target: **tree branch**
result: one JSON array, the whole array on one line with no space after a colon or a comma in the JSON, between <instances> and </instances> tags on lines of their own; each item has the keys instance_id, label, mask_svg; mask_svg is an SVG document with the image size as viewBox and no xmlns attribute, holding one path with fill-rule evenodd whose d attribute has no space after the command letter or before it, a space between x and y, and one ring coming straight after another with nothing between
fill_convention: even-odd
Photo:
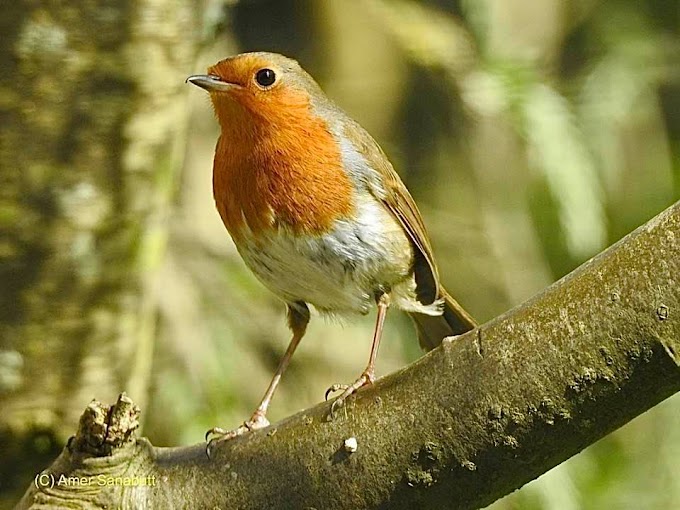
<instances>
[{"instance_id":1,"label":"tree branch","mask_svg":"<svg viewBox=\"0 0 680 510\"><path fill-rule=\"evenodd\" d=\"M360 392L332 421L328 418L329 404L318 405L265 429L218 446L212 461L206 458L203 444L181 448L154 448L144 439L134 440L134 405L122 398L111 411L93 403L82 419L79 433L45 475L94 476L104 473L121 475L119 483L145 480L147 485L133 487L89 485L86 490L69 482L47 489L30 488L17 508L63 508L77 500L87 508L111 507L132 508L313 508L336 509L377 508L479 508L525 484L680 389L680 202L521 306L461 337L451 339L410 366L377 382L374 387ZM347 438L356 438L356 452L344 445Z\"/></svg>"}]
</instances>

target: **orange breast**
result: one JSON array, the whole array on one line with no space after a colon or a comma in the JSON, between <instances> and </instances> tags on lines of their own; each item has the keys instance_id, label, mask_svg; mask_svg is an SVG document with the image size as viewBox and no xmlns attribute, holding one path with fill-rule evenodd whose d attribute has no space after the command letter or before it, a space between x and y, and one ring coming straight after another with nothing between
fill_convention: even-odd
<instances>
[{"instance_id":1,"label":"orange breast","mask_svg":"<svg viewBox=\"0 0 680 510\"><path fill-rule=\"evenodd\" d=\"M213 185L216 204L227 229L236 240L241 236L245 225L256 234L282 224L299 234L320 234L328 231L336 219L349 216L354 208L352 197L353 187L349 177L343 169L340 151L323 119L312 115L306 98L291 92L269 103L258 104L256 111L232 100L219 107L230 111L219 111L218 116L221 120L222 132L216 150L213 172Z\"/></svg>"}]
</instances>

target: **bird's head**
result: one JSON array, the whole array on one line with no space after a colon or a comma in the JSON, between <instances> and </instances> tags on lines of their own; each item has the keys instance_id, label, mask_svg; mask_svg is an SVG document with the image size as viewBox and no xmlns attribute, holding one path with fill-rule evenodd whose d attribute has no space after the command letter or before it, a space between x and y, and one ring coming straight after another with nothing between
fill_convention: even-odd
<instances>
[{"instance_id":1,"label":"bird's head","mask_svg":"<svg viewBox=\"0 0 680 510\"><path fill-rule=\"evenodd\" d=\"M295 60L273 53L246 53L224 59L207 69L207 75L193 75L185 80L208 91L221 126L239 124L241 128L251 124L262 126L294 122L299 115L308 114L311 103L326 102L324 94L314 80L301 67Z\"/></svg>"}]
</instances>

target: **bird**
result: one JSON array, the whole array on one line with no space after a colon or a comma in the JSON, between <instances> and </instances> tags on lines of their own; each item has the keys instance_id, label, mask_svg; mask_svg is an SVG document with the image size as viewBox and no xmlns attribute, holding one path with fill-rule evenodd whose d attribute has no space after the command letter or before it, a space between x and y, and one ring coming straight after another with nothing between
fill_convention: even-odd
<instances>
[{"instance_id":1,"label":"bird","mask_svg":"<svg viewBox=\"0 0 680 510\"><path fill-rule=\"evenodd\" d=\"M258 407L244 424L232 430L215 427L205 435L209 442L227 440L270 425L266 414L275 391L310 322L310 304L321 314L340 316L368 313L374 306L378 307L368 363L357 379L349 385L333 385L328 391L343 391L333 402L332 410L340 408L351 394L375 381L375 364L387 311L390 306L404 311L412 317L421 347L431 351L446 337L460 335L476 327L475 321L442 286L426 229L417 205L380 146L363 127L327 97L315 80L294 59L270 52L250 52L228 57L207 68L207 73L189 76L186 82L207 90L221 131L215 149L212 184L216 208L243 261L261 283L287 304L287 323L292 333L291 341Z\"/></svg>"}]
</instances>

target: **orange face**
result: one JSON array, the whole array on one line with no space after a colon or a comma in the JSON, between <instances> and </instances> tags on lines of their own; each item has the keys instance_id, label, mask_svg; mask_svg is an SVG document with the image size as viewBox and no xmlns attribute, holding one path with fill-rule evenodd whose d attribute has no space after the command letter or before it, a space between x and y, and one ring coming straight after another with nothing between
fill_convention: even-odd
<instances>
[{"instance_id":1,"label":"orange face","mask_svg":"<svg viewBox=\"0 0 680 510\"><path fill-rule=\"evenodd\" d=\"M233 122L235 116L243 116L246 112L255 118L241 120L268 124L274 124L284 121L286 117L303 115L308 110L312 96L323 99L323 94L312 78L301 68L297 62L280 55L264 53L248 53L225 59L208 68L208 75L191 77L187 80L209 91L219 120Z\"/></svg>"},{"instance_id":2,"label":"orange face","mask_svg":"<svg viewBox=\"0 0 680 510\"><path fill-rule=\"evenodd\" d=\"M225 100L235 100L255 115L269 117L287 109L302 106L308 104L308 94L303 90L296 90L295 84L290 82L290 78L281 67L261 57L247 55L223 60L207 69L209 74L218 77L228 85L224 90L211 91L212 98L218 113ZM226 93L230 98L220 97Z\"/></svg>"},{"instance_id":3,"label":"orange face","mask_svg":"<svg viewBox=\"0 0 680 510\"><path fill-rule=\"evenodd\" d=\"M252 232L261 231L277 224L284 224L295 232L317 234L328 230L335 219L349 214L353 208L352 185L343 167L339 145L330 132L328 120L315 113L313 102L326 100L315 81L294 61L275 54L249 53L223 60L208 69L208 75L190 77L188 81L208 90L222 130L215 157L213 186L219 211L229 231L237 238L240 234L245 220Z\"/></svg>"}]
</instances>

